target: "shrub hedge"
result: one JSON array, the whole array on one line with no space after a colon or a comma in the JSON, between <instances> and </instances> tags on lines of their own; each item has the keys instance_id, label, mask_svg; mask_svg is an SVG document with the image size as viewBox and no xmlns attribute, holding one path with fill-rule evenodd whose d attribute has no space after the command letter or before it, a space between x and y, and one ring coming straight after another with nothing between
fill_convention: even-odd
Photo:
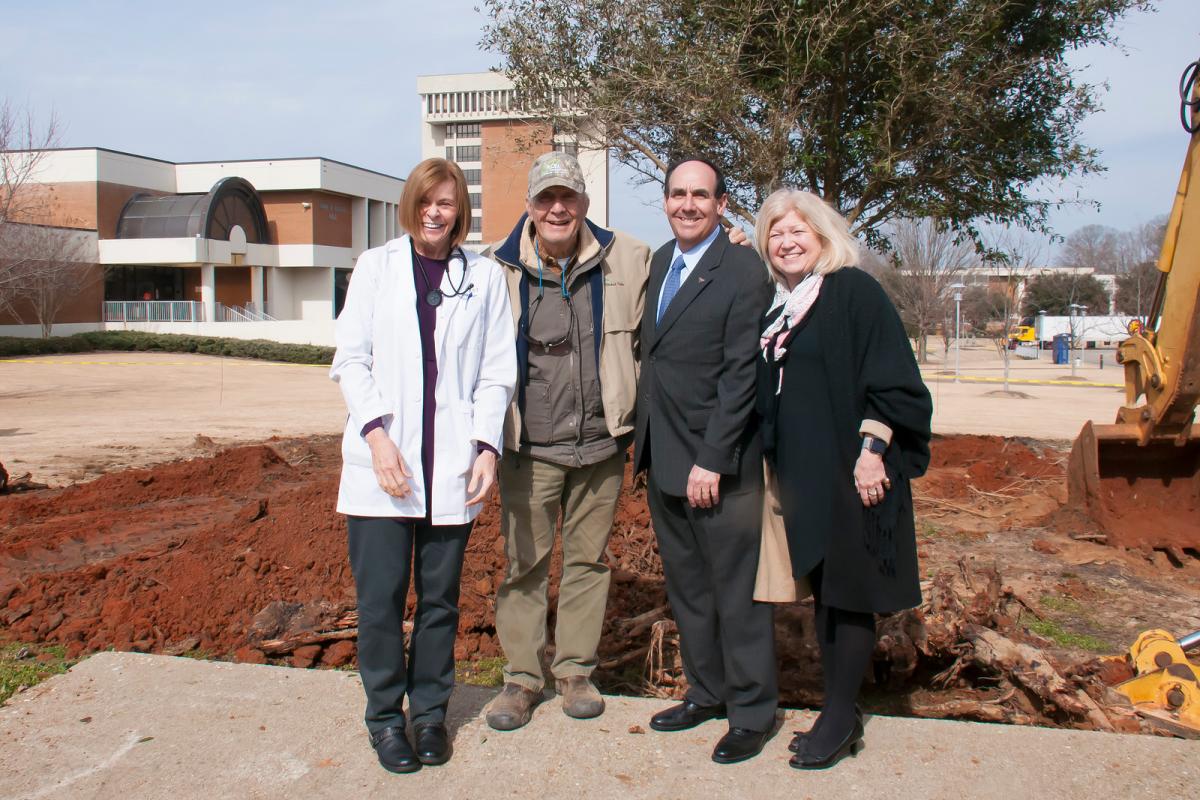
<instances>
[{"instance_id":1,"label":"shrub hedge","mask_svg":"<svg viewBox=\"0 0 1200 800\"><path fill-rule=\"evenodd\" d=\"M15 337L0 337L0 357L111 351L149 351L178 352L307 364L331 364L335 348L312 345L288 344L259 339L251 340L201 336L149 333L129 331L96 331L46 339Z\"/></svg>"}]
</instances>

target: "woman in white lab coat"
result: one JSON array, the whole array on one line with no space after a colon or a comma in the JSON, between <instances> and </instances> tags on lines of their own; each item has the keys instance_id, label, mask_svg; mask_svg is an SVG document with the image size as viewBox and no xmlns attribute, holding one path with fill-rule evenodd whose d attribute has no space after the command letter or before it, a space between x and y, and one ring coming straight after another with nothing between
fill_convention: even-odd
<instances>
[{"instance_id":1,"label":"woman in white lab coat","mask_svg":"<svg viewBox=\"0 0 1200 800\"><path fill-rule=\"evenodd\" d=\"M494 481L504 418L516 381L514 331L504 278L496 263L461 249L470 225L470 204L464 176L458 166L441 158L419 163L406 182L398 211L406 235L363 253L357 261L336 329L337 349L330 375L341 387L349 413L342 444L343 465L337 509L348 516L349 553L358 599L358 659L367 701L365 721L381 765L396 773L447 762L451 752L444 714L454 681L454 643L457 630L459 584L469 529ZM406 659L403 626L411 567L417 601Z\"/></svg>"}]
</instances>

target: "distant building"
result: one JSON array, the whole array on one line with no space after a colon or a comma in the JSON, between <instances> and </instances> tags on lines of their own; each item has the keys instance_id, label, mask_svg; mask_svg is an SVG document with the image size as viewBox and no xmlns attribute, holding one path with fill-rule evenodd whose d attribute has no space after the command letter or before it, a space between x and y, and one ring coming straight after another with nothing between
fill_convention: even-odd
<instances>
[{"instance_id":1,"label":"distant building","mask_svg":"<svg viewBox=\"0 0 1200 800\"><path fill-rule=\"evenodd\" d=\"M332 324L343 303L349 275L360 252L400 235L396 211L404 183L401 179L324 158L175 163L96 147L42 151L34 178L21 189L35 199L27 223L82 232L89 237L97 272L58 317L54 332L119 328L246 337L254 335L285 341L332 343ZM0 317L0 333L29 334L21 320ZM0 153L7 159L29 158L29 153ZM266 330L261 323L279 321Z\"/></svg>"},{"instance_id":2,"label":"distant building","mask_svg":"<svg viewBox=\"0 0 1200 800\"><path fill-rule=\"evenodd\" d=\"M606 148L589 148L586 141L555 130L551 124L519 112L513 82L501 73L487 72L417 77L417 91L421 99L421 158L442 157L457 162L467 176L472 202L472 224L467 244L482 246L505 238L525 210L528 170L538 154L561 149L577 156L584 172L590 203L589 218L601 226L608 226L608 169Z\"/></svg>"},{"instance_id":3,"label":"distant building","mask_svg":"<svg viewBox=\"0 0 1200 800\"><path fill-rule=\"evenodd\" d=\"M1103 287L1107 295L1109 304L1107 308L1092 311L1103 315L1113 314L1116 288L1116 275L1096 273L1094 269L1085 267L1051 266L1039 266L1011 267L998 264L993 266L977 266L963 269L959 275L959 279L965 286L983 286L991 290L1009 293L1013 299L1015 308L1020 308L1028 281L1041 275L1060 274L1069 274L1077 277L1090 276L1096 279Z\"/></svg>"}]
</instances>

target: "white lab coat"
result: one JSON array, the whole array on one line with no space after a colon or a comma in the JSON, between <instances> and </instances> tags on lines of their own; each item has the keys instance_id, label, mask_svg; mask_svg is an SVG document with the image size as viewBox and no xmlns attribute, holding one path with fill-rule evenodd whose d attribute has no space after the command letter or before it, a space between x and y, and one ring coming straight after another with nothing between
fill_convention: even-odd
<instances>
[{"instance_id":1,"label":"white lab coat","mask_svg":"<svg viewBox=\"0 0 1200 800\"><path fill-rule=\"evenodd\" d=\"M344 514L373 517L424 517L427 490L422 473L423 361L417 315L415 286L408 235L364 252L358 260L350 282L345 305L336 322L336 352L329 376L340 385L349 413L342 443L343 467L336 511ZM483 504L466 506L467 486L480 441L502 452L503 421L517 377L513 322L503 273L495 261L467 252L464 278L462 258L451 259L440 289L447 295L436 311L435 343L438 372L435 390L435 444L431 522L438 525L462 524L475 519ZM409 481L413 491L403 499L390 496L381 489L373 471L370 449L360 432L365 423L385 416L385 428L413 475ZM452 298L453 286L472 288Z\"/></svg>"}]
</instances>

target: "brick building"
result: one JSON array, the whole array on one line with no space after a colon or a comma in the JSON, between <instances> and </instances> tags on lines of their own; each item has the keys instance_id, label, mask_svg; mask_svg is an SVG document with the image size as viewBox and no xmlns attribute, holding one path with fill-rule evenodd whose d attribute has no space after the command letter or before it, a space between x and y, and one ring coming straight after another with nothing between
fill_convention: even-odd
<instances>
[{"instance_id":1,"label":"brick building","mask_svg":"<svg viewBox=\"0 0 1200 800\"><path fill-rule=\"evenodd\" d=\"M512 81L499 72L423 76L417 78L417 91L421 99L421 136L422 158L444 157L457 162L467 177L472 200L472 225L467 244L480 247L506 237L525 209L528 172L534 158L555 148L576 155L584 172L590 200L589 219L607 227L609 207L607 150L588 146L588 141L555 130L550 124L519 113Z\"/></svg>"},{"instance_id":2,"label":"brick building","mask_svg":"<svg viewBox=\"0 0 1200 800\"><path fill-rule=\"evenodd\" d=\"M55 334L115 327L159 331L328 343L357 255L398 235L397 206L404 183L401 179L324 158L175 163L96 147L41 151L33 179L24 184L26 217L18 222L70 231L86 238L95 271L56 319ZM0 317L0 334L31 334L24 314L21 320ZM0 156L12 160L31 157L29 153L9 152ZM262 324L278 321L268 334Z\"/></svg>"}]
</instances>

